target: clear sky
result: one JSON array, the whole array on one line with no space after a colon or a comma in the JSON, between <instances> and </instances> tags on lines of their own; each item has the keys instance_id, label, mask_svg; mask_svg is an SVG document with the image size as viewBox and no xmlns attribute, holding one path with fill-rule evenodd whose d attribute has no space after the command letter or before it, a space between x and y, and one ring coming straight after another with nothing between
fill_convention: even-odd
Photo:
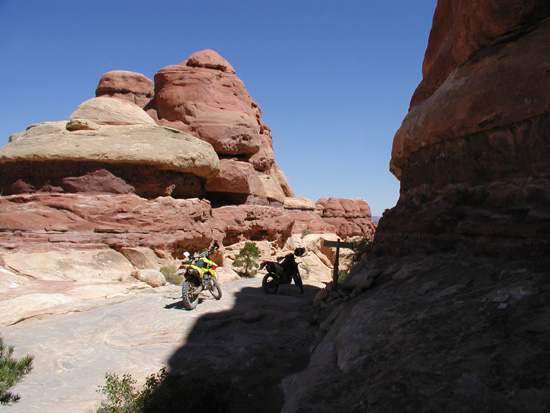
<instances>
[{"instance_id":1,"label":"clear sky","mask_svg":"<svg viewBox=\"0 0 550 413\"><path fill-rule=\"evenodd\" d=\"M168 65L180 63L196 51L212 48L229 61L253 98L261 106L264 121L272 130L276 161L283 171L297 196L317 200L324 197L365 198L376 216L396 204L400 184L388 170L393 137L407 112L411 96L421 79L421 67L436 4L436 0L164 0L0 0L0 95L2 99L0 115L0 147L7 143L9 136L37 122L66 120L79 104L93 96L102 73L112 70L128 70L141 73L152 79L157 71Z\"/></svg>"}]
</instances>

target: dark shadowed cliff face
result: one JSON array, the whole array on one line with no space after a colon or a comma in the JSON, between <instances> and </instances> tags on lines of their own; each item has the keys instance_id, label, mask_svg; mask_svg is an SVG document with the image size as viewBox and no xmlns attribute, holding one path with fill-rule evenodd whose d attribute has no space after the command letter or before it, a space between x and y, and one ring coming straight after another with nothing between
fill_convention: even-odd
<instances>
[{"instance_id":1,"label":"dark shadowed cliff face","mask_svg":"<svg viewBox=\"0 0 550 413\"><path fill-rule=\"evenodd\" d=\"M423 68L424 79L413 96L409 113L395 136L390 167L401 183L400 198L396 207L386 212L379 223L372 250L346 279L342 287L355 287L349 298L320 304L318 316L320 324L318 341L307 369L284 380L285 402L282 412L550 412L550 288L550 124L550 3L546 0L439 0Z\"/></svg>"},{"instance_id":2,"label":"dark shadowed cliff face","mask_svg":"<svg viewBox=\"0 0 550 413\"><path fill-rule=\"evenodd\" d=\"M399 204L381 220L377 236L378 248L386 253L401 255L413 251L434 251L457 249L508 256L512 254L518 256L548 254L550 246L550 59L550 3L544 0L532 1L509 1L485 0L478 2L443 0L438 3L423 68L424 78L413 96L409 113L394 138L390 169L401 181Z\"/></svg>"}]
</instances>

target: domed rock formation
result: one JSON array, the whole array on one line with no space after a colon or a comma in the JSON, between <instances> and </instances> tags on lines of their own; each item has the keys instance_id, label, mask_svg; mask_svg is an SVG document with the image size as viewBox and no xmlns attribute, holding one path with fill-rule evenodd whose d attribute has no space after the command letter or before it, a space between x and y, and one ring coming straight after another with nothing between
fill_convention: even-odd
<instances>
[{"instance_id":1,"label":"domed rock formation","mask_svg":"<svg viewBox=\"0 0 550 413\"><path fill-rule=\"evenodd\" d=\"M94 122L98 124L107 125L123 125L142 124L157 125L148 115L148 114L135 104L125 100L115 99L110 99L106 97L97 97L88 100L79 105L70 116L68 120L86 120Z\"/></svg>"}]
</instances>

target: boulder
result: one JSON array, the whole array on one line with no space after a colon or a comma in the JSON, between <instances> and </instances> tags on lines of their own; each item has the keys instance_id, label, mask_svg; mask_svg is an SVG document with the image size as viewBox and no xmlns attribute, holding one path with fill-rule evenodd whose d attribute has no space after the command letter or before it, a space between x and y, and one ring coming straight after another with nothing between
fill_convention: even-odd
<instances>
[{"instance_id":1,"label":"boulder","mask_svg":"<svg viewBox=\"0 0 550 413\"><path fill-rule=\"evenodd\" d=\"M166 279L164 275L160 271L152 269L140 269L132 272L132 276L138 280L143 282L149 285L154 288L162 286L166 284Z\"/></svg>"},{"instance_id":2,"label":"boulder","mask_svg":"<svg viewBox=\"0 0 550 413\"><path fill-rule=\"evenodd\" d=\"M198 67L219 70L226 73L235 74L235 70L229 63L229 62L222 57L216 52L209 49L197 52L190 56L186 63L189 67Z\"/></svg>"},{"instance_id":3,"label":"boulder","mask_svg":"<svg viewBox=\"0 0 550 413\"><path fill-rule=\"evenodd\" d=\"M219 155L249 157L260 151L266 142L260 140L261 133L269 133L269 148L272 152L272 147L270 131L262 129L261 114L259 107L250 97L242 81L234 75L234 70L226 70L230 65L214 51L209 50L193 54L187 61L161 69L155 76L155 97L153 103L154 111L159 124L174 127L192 133L211 144Z\"/></svg>"},{"instance_id":4,"label":"boulder","mask_svg":"<svg viewBox=\"0 0 550 413\"><path fill-rule=\"evenodd\" d=\"M118 99L113 99L106 97L97 97L88 100L79 105L71 115L68 120L82 119L89 120L101 125L155 125L155 121L141 108L136 104L129 101Z\"/></svg>"},{"instance_id":5,"label":"boulder","mask_svg":"<svg viewBox=\"0 0 550 413\"><path fill-rule=\"evenodd\" d=\"M92 121L86 119L82 119L76 118L77 119L72 119L68 121L66 125L66 129L69 131L84 130L97 130L101 127L98 124Z\"/></svg>"},{"instance_id":6,"label":"boulder","mask_svg":"<svg viewBox=\"0 0 550 413\"><path fill-rule=\"evenodd\" d=\"M102 76L96 89L96 97L104 96L109 97L113 97L128 101L135 104L141 108L143 108L150 102L154 95L154 88L153 81L139 73L121 70L114 70L106 73Z\"/></svg>"}]
</instances>

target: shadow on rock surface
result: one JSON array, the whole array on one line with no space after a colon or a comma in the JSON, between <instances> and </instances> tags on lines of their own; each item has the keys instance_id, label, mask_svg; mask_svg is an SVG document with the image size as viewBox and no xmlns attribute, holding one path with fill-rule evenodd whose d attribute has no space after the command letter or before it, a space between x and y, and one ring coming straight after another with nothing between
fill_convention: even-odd
<instances>
[{"instance_id":1,"label":"shadow on rock surface","mask_svg":"<svg viewBox=\"0 0 550 413\"><path fill-rule=\"evenodd\" d=\"M276 295L265 295L261 288L245 287L234 293L235 303L230 311L207 313L199 317L183 345L170 358L168 364L169 375L155 395L155 400L146 411L187 411L191 409L196 412L279 412L283 404L283 394L279 386L282 379L305 368L309 360L314 334L312 299L320 287L304 284L305 293L301 295L296 285L282 285ZM216 301L210 298L199 303L199 308L210 305L215 312ZM179 302L165 307L170 311L186 311ZM230 293L221 299L231 299Z\"/></svg>"}]
</instances>

